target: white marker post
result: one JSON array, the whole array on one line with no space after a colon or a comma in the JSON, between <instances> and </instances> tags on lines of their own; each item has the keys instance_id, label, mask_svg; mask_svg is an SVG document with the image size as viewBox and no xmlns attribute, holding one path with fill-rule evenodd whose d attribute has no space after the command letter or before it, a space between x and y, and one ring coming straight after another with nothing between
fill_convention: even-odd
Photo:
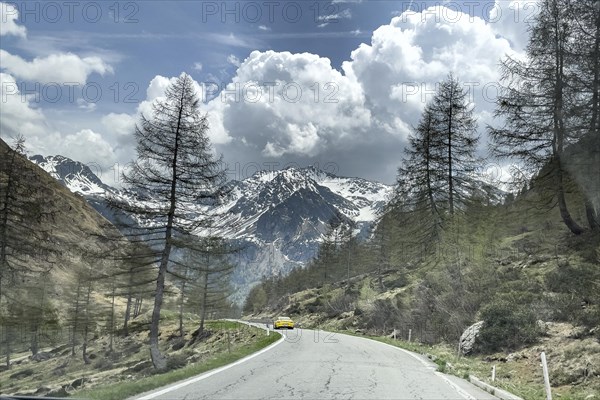
<instances>
[{"instance_id":1,"label":"white marker post","mask_svg":"<svg viewBox=\"0 0 600 400\"><path fill-rule=\"evenodd\" d=\"M411 342L412 333L412 329L409 329L408 336L408 342Z\"/></svg>"},{"instance_id":2,"label":"white marker post","mask_svg":"<svg viewBox=\"0 0 600 400\"><path fill-rule=\"evenodd\" d=\"M545 352L541 352L541 360L542 364L544 381L546 393L546 399L548 400L552 400L551 385L550 387L548 368L546 359Z\"/></svg>"},{"instance_id":3,"label":"white marker post","mask_svg":"<svg viewBox=\"0 0 600 400\"><path fill-rule=\"evenodd\" d=\"M496 376L496 365L493 365L492 370L492 379L491 377L492 382L495 382Z\"/></svg>"}]
</instances>

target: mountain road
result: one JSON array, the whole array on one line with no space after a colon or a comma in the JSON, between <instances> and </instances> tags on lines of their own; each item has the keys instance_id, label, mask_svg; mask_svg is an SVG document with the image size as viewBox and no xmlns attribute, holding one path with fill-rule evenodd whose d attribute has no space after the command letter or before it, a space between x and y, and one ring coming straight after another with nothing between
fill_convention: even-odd
<instances>
[{"instance_id":1,"label":"mountain road","mask_svg":"<svg viewBox=\"0 0 600 400\"><path fill-rule=\"evenodd\" d=\"M307 329L295 329L282 332L282 339L265 349L235 363L133 398L137 400L160 399L164 400L187 399L375 399L497 399L495 397L458 378L437 372L434 364L422 356L376 341L347 335Z\"/></svg>"}]
</instances>

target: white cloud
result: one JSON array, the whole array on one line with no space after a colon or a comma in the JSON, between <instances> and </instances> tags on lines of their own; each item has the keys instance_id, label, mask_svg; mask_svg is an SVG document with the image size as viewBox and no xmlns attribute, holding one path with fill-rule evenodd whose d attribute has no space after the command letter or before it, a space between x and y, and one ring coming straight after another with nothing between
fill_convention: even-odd
<instances>
[{"instance_id":1,"label":"white cloud","mask_svg":"<svg viewBox=\"0 0 600 400\"><path fill-rule=\"evenodd\" d=\"M194 63L193 69L197 71L202 71L203 67L203 64L201 62L198 62Z\"/></svg>"},{"instance_id":2,"label":"white cloud","mask_svg":"<svg viewBox=\"0 0 600 400\"><path fill-rule=\"evenodd\" d=\"M349 9L345 9L340 12L332 14L326 15L319 15L317 18L318 21L323 21L329 23L336 23L341 19L350 19L352 18L352 14L350 10Z\"/></svg>"},{"instance_id":3,"label":"white cloud","mask_svg":"<svg viewBox=\"0 0 600 400\"><path fill-rule=\"evenodd\" d=\"M254 51L241 64L233 80L218 97L207 104L214 115L220 115L221 128L212 123L211 127L227 134L232 140L231 145L249 149L247 156L258 158L262 156L274 158L290 156L312 157L337 146L342 137L363 134L370 124L371 114L364 104L364 98L359 85L333 68L329 59L308 53L292 54L288 52ZM223 151L227 153L228 146Z\"/></svg>"},{"instance_id":4,"label":"white cloud","mask_svg":"<svg viewBox=\"0 0 600 400\"><path fill-rule=\"evenodd\" d=\"M271 28L267 26L263 25L259 25L258 28L259 30L264 31L271 31Z\"/></svg>"},{"instance_id":5,"label":"white cloud","mask_svg":"<svg viewBox=\"0 0 600 400\"><path fill-rule=\"evenodd\" d=\"M136 122L135 117L129 114L121 113L110 113L110 114L103 116L101 120L102 125L106 128L107 132L122 136L132 135Z\"/></svg>"},{"instance_id":6,"label":"white cloud","mask_svg":"<svg viewBox=\"0 0 600 400\"><path fill-rule=\"evenodd\" d=\"M411 126L416 124L425 103L434 92L436 83L444 79L450 71L475 89L476 113L485 121L490 120L493 104L484 102L480 91L484 85L498 81L498 60L506 54L519 50L527 38L517 36L521 27L511 26L508 19L493 23L437 5L419 13L407 11L374 31L371 40L355 49L339 71L333 68L329 59L310 53L293 54L288 52L254 51L243 61L231 54L227 61L238 68L222 94L201 107L207 113L210 125L209 136L214 145L232 162L257 162L277 160L302 163L327 162L341 162L339 173L392 180ZM140 112L149 115L153 101L164 96L165 89L175 78L157 75L149 82L145 100L139 104L135 114L108 114L101 118L101 126L61 136L48 129L45 138L39 140L51 149L54 143L84 152L75 145L77 141L99 147L98 153L111 160L115 152L101 139L111 136L120 155L125 153L121 148L127 146L128 154L132 154L131 132ZM5 121L3 110L2 126L11 123L12 127L46 124L45 117L29 99L17 102L15 97L10 99L14 121ZM11 65L17 77L17 66L23 65L28 74L42 75L42 71L34 69L35 62L51 64L45 57L28 62L14 58ZM78 78L85 80L91 72L101 73L98 64L95 69L89 66ZM194 83L201 99L207 91L203 84ZM221 40L238 41L234 35L220 35ZM79 58L70 64L85 64L84 59ZM11 75L3 74L3 80L15 80ZM2 68L8 71L3 55ZM201 70L200 63L195 63L195 70ZM82 153L86 158L92 154Z\"/></svg>"},{"instance_id":7,"label":"white cloud","mask_svg":"<svg viewBox=\"0 0 600 400\"><path fill-rule=\"evenodd\" d=\"M521 52L525 50L529 38L528 31L528 23L532 22L534 17L538 14L540 5L538 1L530 0L495 0L494 7L490 10L489 17L489 22L493 30L503 37L510 41L514 50Z\"/></svg>"},{"instance_id":8,"label":"white cloud","mask_svg":"<svg viewBox=\"0 0 600 400\"><path fill-rule=\"evenodd\" d=\"M2 2L0 2L0 36L6 36L11 35L25 38L27 33L26 28L17 24L19 13L18 8L14 4L10 4Z\"/></svg>"},{"instance_id":9,"label":"white cloud","mask_svg":"<svg viewBox=\"0 0 600 400\"><path fill-rule=\"evenodd\" d=\"M31 61L27 61L19 56L13 55L4 50L0 50L0 57L2 60L2 64L1 68L12 75L24 80L38 82L44 84L52 83L65 84L76 84L85 85L90 74L95 73L102 75L113 72L112 67L104 62L100 57L86 57L82 58L72 53L64 53L54 54L44 57L36 57Z\"/></svg>"},{"instance_id":10,"label":"white cloud","mask_svg":"<svg viewBox=\"0 0 600 400\"><path fill-rule=\"evenodd\" d=\"M10 137L19 134L26 136L43 134L44 130L45 117L42 111L35 107L35 98L21 93L18 85L14 77L8 74L0 72L0 100L2 112L2 118L0 118L0 130L3 136Z\"/></svg>"},{"instance_id":11,"label":"white cloud","mask_svg":"<svg viewBox=\"0 0 600 400\"><path fill-rule=\"evenodd\" d=\"M237 67L239 67L241 63L239 59L235 55L231 54L227 57L227 62Z\"/></svg>"},{"instance_id":12,"label":"white cloud","mask_svg":"<svg viewBox=\"0 0 600 400\"><path fill-rule=\"evenodd\" d=\"M489 84L495 84L498 80L498 61L507 53L513 52L508 41L497 37L491 25L480 18L474 17L438 5L419 13L407 11L400 16L393 18L390 24L382 26L373 32L370 46L364 43L351 53L352 60L343 64L343 69L348 76L353 76L361 85L376 117L385 127L404 126L394 122L394 118L400 118L404 123L415 124L420 112L435 90L436 83L444 79L451 71L467 85L475 88L475 100L481 100L480 89ZM477 107L490 107L480 101Z\"/></svg>"},{"instance_id":13,"label":"white cloud","mask_svg":"<svg viewBox=\"0 0 600 400\"><path fill-rule=\"evenodd\" d=\"M225 94L211 101L208 105L218 119L214 127L232 139L220 148L226 156L230 155L235 161L275 159L315 161L330 158L350 160L350 173L371 176L381 174L381 165L392 166L385 172L389 181L393 176L403 147L425 104L433 95L437 84L453 72L472 93L478 115L488 118L494 105L483 100L482 89L487 84L495 85L498 79L498 61L507 53L514 53L511 43L494 30L495 26L480 18L438 5L419 12L408 11L374 31L369 44L362 44L351 53L351 59L343 64L341 72L333 68L327 58L307 53L297 54L269 51L264 52L254 51L240 65L231 83L226 87ZM287 85L289 97L294 97L299 87L303 96L297 101L285 101L283 89ZM315 88L319 88L318 100L314 101ZM265 86L266 82L276 86L270 89ZM325 102L327 94L334 102ZM329 83L329 91L324 88Z\"/></svg>"},{"instance_id":14,"label":"white cloud","mask_svg":"<svg viewBox=\"0 0 600 400\"><path fill-rule=\"evenodd\" d=\"M35 98L31 96L25 96L19 92L17 82L10 74L0 73L0 93L2 104L2 117L0 121L0 128L3 140L21 134L26 138L26 146L29 151L36 154L53 155L60 154L85 163L94 162L100 162L107 165L116 161L115 153L110 143L101 135L89 129L84 129L74 133L66 134L59 132L49 123L47 118L42 111L35 107Z\"/></svg>"},{"instance_id":15,"label":"white cloud","mask_svg":"<svg viewBox=\"0 0 600 400\"><path fill-rule=\"evenodd\" d=\"M96 103L86 101L86 100L82 98L78 98L76 101L77 104L79 109L85 110L86 112L90 112L95 110L97 106Z\"/></svg>"},{"instance_id":16,"label":"white cloud","mask_svg":"<svg viewBox=\"0 0 600 400\"><path fill-rule=\"evenodd\" d=\"M323 143L323 139L318 136L318 128L311 122L302 125L296 124L287 124L283 137L283 141L286 142L286 146L282 146L279 142L274 142L268 141L262 152L266 157L280 157L287 154L300 154L310 156L316 155L319 145Z\"/></svg>"},{"instance_id":17,"label":"white cloud","mask_svg":"<svg viewBox=\"0 0 600 400\"><path fill-rule=\"evenodd\" d=\"M106 165L113 165L117 160L115 153L111 144L106 141L102 135L89 129L84 129L72 134L66 135L61 141L57 147L57 151L53 154L61 154L82 162L84 163L101 162Z\"/></svg>"}]
</instances>

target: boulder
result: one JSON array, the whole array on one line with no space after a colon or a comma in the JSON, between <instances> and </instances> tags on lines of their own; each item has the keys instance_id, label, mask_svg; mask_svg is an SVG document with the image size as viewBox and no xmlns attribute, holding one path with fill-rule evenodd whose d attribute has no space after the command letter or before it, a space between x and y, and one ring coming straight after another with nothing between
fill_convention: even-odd
<instances>
[{"instance_id":1,"label":"boulder","mask_svg":"<svg viewBox=\"0 0 600 400\"><path fill-rule=\"evenodd\" d=\"M48 352L40 352L32 356L30 356L30 359L37 362L45 361L50 359L53 358L53 354Z\"/></svg>"},{"instance_id":2,"label":"boulder","mask_svg":"<svg viewBox=\"0 0 600 400\"><path fill-rule=\"evenodd\" d=\"M483 325L485 321L479 321L472 325L467 328L462 334L460 338L460 349L462 354L466 355L472 353L476 340Z\"/></svg>"},{"instance_id":3,"label":"boulder","mask_svg":"<svg viewBox=\"0 0 600 400\"><path fill-rule=\"evenodd\" d=\"M82 377L83 378L79 378L73 381L70 386L75 389L77 389L84 386L87 382L88 383L92 381L88 378Z\"/></svg>"}]
</instances>

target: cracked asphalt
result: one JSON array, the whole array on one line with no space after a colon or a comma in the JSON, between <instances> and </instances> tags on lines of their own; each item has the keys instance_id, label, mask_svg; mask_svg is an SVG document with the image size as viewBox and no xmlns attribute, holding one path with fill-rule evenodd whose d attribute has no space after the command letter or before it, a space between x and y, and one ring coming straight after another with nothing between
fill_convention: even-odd
<instances>
[{"instance_id":1,"label":"cracked asphalt","mask_svg":"<svg viewBox=\"0 0 600 400\"><path fill-rule=\"evenodd\" d=\"M464 380L435 372L435 365L424 358L375 341L353 336L301 329L282 332L286 337L284 341L264 353L232 367L206 377L186 385L176 384L136 397L136 399L188 400L197 399L416 399L495 399L497 398L477 388Z\"/></svg>"}]
</instances>

